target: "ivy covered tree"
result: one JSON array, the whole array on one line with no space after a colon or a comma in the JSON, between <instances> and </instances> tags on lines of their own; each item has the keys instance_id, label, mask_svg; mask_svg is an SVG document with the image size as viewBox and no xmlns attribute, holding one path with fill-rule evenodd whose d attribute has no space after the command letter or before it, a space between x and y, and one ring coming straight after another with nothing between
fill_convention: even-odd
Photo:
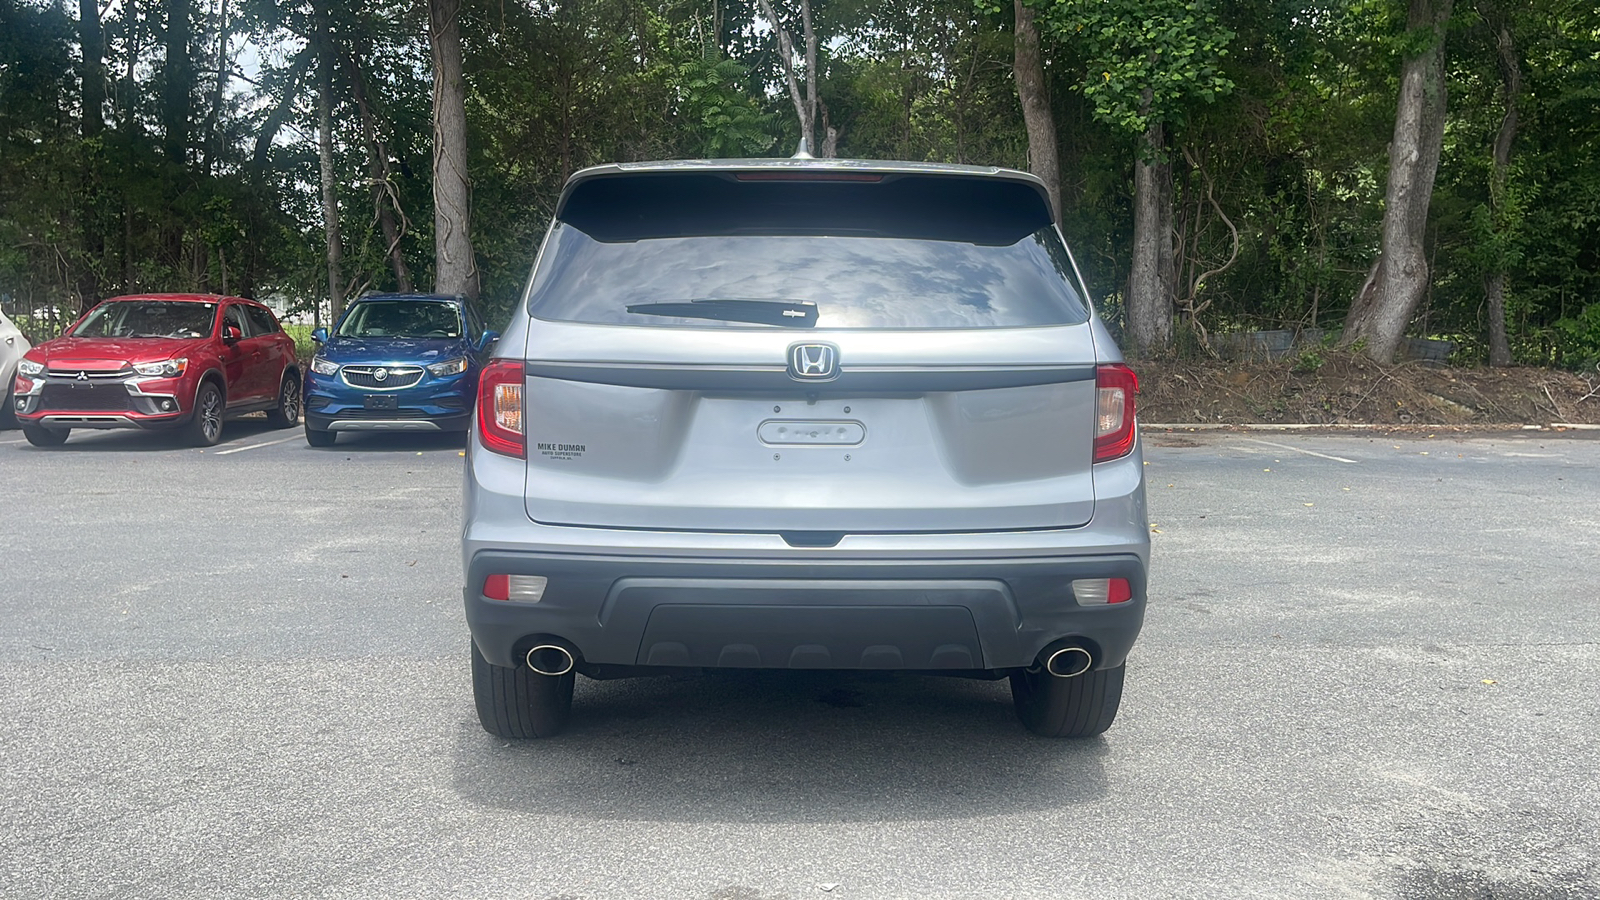
<instances>
[{"instance_id":1,"label":"ivy covered tree","mask_svg":"<svg viewBox=\"0 0 1600 900\"><path fill-rule=\"evenodd\" d=\"M1181 129L1197 107L1229 92L1234 86L1221 68L1233 35L1204 0L1051 0L1040 4L1041 18L1058 41L1077 43L1084 66L1079 87L1093 105L1095 118L1134 143L1132 267L1126 293L1127 333L1138 353L1153 353L1170 348L1179 268L1173 237L1172 161L1174 132Z\"/></svg>"}]
</instances>

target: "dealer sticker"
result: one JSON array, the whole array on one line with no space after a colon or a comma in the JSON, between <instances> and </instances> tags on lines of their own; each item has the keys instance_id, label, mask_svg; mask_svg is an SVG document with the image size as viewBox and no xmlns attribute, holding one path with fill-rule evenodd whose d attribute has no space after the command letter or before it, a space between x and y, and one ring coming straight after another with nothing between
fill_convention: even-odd
<instances>
[{"instance_id":1,"label":"dealer sticker","mask_svg":"<svg viewBox=\"0 0 1600 900\"><path fill-rule=\"evenodd\" d=\"M537 442L536 448L540 455L546 458L556 460L569 460L581 458L586 451L586 444L564 443L557 443Z\"/></svg>"}]
</instances>

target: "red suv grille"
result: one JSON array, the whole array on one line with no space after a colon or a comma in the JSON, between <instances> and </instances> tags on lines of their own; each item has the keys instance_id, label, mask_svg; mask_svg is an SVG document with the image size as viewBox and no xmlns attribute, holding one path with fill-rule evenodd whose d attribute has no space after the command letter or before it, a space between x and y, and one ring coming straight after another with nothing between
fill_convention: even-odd
<instances>
[{"instance_id":1,"label":"red suv grille","mask_svg":"<svg viewBox=\"0 0 1600 900\"><path fill-rule=\"evenodd\" d=\"M47 384L42 391L41 409L68 411L126 411L132 408L129 394L121 384L83 387L55 384Z\"/></svg>"}]
</instances>

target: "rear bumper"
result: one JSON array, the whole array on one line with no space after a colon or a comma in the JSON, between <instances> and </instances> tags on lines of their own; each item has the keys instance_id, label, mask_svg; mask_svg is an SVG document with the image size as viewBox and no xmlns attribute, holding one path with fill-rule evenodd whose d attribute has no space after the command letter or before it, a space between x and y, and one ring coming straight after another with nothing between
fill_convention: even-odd
<instances>
[{"instance_id":1,"label":"rear bumper","mask_svg":"<svg viewBox=\"0 0 1600 900\"><path fill-rule=\"evenodd\" d=\"M471 421L470 413L431 415L426 417L404 418L385 417L382 411L363 412L358 416L353 410L344 416L319 414L306 411L305 416L307 426L316 431L401 431L424 432L455 432L469 430Z\"/></svg>"},{"instance_id":2,"label":"rear bumper","mask_svg":"<svg viewBox=\"0 0 1600 900\"><path fill-rule=\"evenodd\" d=\"M307 426L316 431L466 431L470 426L472 407L475 396L475 380L464 374L440 378L425 374L418 384L404 388L364 390L342 383L337 376L324 376L308 371L305 382L304 413ZM367 408L368 396L385 398L390 405L385 408Z\"/></svg>"},{"instance_id":3,"label":"rear bumper","mask_svg":"<svg viewBox=\"0 0 1600 900\"><path fill-rule=\"evenodd\" d=\"M1122 664L1142 627L1146 587L1145 562L1136 554L1059 558L820 561L799 559L620 558L486 550L471 557L467 566L466 613L473 638L489 662L509 667L540 637L558 637L574 645L587 665L832 669L999 670L1030 666L1047 645L1069 637L1090 646L1101 669ZM491 600L481 593L486 575L500 573L546 576L550 582L540 603ZM1075 578L1127 577L1134 591L1131 601L1108 606L1078 606L1068 585Z\"/></svg>"}]
</instances>

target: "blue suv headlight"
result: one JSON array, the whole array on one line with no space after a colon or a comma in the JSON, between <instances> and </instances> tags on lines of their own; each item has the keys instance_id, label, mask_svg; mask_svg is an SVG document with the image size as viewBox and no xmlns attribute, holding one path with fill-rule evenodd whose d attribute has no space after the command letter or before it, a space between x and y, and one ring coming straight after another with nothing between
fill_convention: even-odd
<instances>
[{"instance_id":1,"label":"blue suv headlight","mask_svg":"<svg viewBox=\"0 0 1600 900\"><path fill-rule=\"evenodd\" d=\"M321 357L314 357L311 363L311 368L313 372L320 375L331 376L335 374L339 371L339 365Z\"/></svg>"},{"instance_id":2,"label":"blue suv headlight","mask_svg":"<svg viewBox=\"0 0 1600 900\"><path fill-rule=\"evenodd\" d=\"M456 358L430 365L427 368L430 373L437 377L443 377L458 374L466 370L468 364L466 358Z\"/></svg>"}]
</instances>

